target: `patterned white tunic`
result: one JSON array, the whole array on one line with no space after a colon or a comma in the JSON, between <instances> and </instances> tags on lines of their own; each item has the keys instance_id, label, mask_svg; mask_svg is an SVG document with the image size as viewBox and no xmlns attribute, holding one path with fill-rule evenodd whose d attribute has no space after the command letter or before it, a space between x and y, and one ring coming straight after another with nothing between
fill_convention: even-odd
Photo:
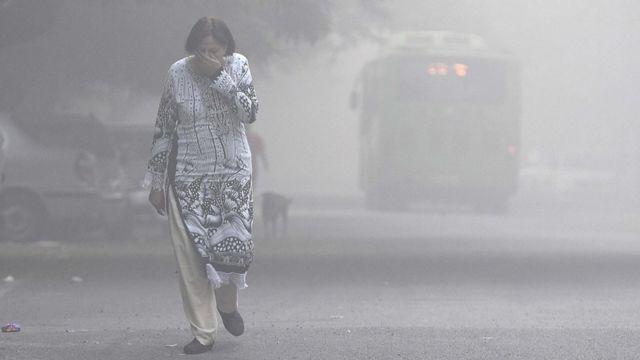
<instances>
[{"instance_id":1,"label":"patterned white tunic","mask_svg":"<svg viewBox=\"0 0 640 360\"><path fill-rule=\"evenodd\" d=\"M195 245L198 252L205 260L208 277L216 287L230 282L241 288L246 287L245 275L253 259L253 244L251 234L253 211L251 175L251 155L243 124L255 122L258 104L247 60L243 55L236 53L226 57L221 71L211 78L198 74L193 67L192 57L183 58L171 66L160 103L156 123L151 156L145 180L147 186L157 190L174 191L188 235Z\"/></svg>"}]
</instances>

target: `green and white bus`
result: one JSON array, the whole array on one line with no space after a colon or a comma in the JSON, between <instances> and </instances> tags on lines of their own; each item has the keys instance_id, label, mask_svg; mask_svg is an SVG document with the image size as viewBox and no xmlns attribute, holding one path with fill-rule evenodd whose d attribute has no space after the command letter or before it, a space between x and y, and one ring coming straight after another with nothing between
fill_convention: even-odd
<instances>
[{"instance_id":1,"label":"green and white bus","mask_svg":"<svg viewBox=\"0 0 640 360\"><path fill-rule=\"evenodd\" d=\"M503 52L492 51L477 35L445 32L408 32L396 35L380 56L365 65L358 79L352 99L352 108L359 109L360 125L360 185L365 193L367 205L373 209L400 209L415 201L434 200L464 202L483 212L506 212L510 197L517 191L520 136L520 77L518 64L513 57Z\"/></svg>"}]
</instances>

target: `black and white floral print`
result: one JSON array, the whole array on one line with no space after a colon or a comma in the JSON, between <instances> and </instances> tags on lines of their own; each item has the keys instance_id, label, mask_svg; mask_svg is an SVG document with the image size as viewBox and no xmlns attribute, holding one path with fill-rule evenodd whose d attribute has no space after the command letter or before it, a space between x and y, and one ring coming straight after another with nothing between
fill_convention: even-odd
<instances>
[{"instance_id":1,"label":"black and white floral print","mask_svg":"<svg viewBox=\"0 0 640 360\"><path fill-rule=\"evenodd\" d=\"M184 222L191 238L194 242L198 252L202 257L207 258L214 268L227 272L231 271L241 273L246 272L253 259L253 243L251 235L253 216L253 205L251 183L250 178L225 177L217 179L212 179L203 176L190 183L176 182L175 190Z\"/></svg>"},{"instance_id":2,"label":"black and white floral print","mask_svg":"<svg viewBox=\"0 0 640 360\"><path fill-rule=\"evenodd\" d=\"M192 57L183 58L171 66L161 99L156 122L150 161L145 178L145 186L158 190L174 189L185 227L199 254L206 260L208 273L216 285L227 282L233 277L240 288L245 286L243 277L253 259L253 244L251 234L253 215L251 176L251 154L246 136L244 124L255 122L258 109L258 103L247 59L241 54L235 53L225 58L222 71L213 78L199 75L192 66Z\"/></svg>"}]
</instances>

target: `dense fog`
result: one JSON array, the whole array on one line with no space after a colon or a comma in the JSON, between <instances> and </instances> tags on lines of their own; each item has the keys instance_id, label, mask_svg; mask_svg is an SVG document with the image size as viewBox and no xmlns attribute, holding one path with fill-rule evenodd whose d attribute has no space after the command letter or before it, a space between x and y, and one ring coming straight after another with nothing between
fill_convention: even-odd
<instances>
[{"instance_id":1,"label":"dense fog","mask_svg":"<svg viewBox=\"0 0 640 360\"><path fill-rule=\"evenodd\" d=\"M0 359L126 359L179 358L188 353L209 351L217 359L637 359L640 333L640 241L640 122L636 113L640 30L640 0L0 0ZM227 22L240 52L247 57L259 104L258 120L250 125L256 108L243 57L223 57L224 41L206 35L198 48L200 58L186 58L185 41L197 18L215 16ZM163 92L163 86L177 83L181 90Z\"/></svg>"},{"instance_id":2,"label":"dense fog","mask_svg":"<svg viewBox=\"0 0 640 360\"><path fill-rule=\"evenodd\" d=\"M510 53L520 63L522 84L521 139L517 149L521 174L520 193L530 190L531 181L553 193L558 190L549 173L566 162L580 164L579 172L590 171L594 177L607 178L605 186L634 193L639 176L635 155L639 148L633 98L636 76L634 43L638 26L634 1L608 2L597 0L556 3L545 1L468 1L286 2L238 2L192 1L186 5L163 1L135 1L124 5L102 1L82 2L67 0L56 5L38 6L38 1L4 1L0 12L4 26L11 27L5 35L0 52L1 103L3 116L25 123L45 121L50 114L90 114L106 124L133 124L141 135L149 128L148 144L138 146L134 155L141 165L138 173L130 169L131 177L142 177L160 92L168 65L185 55L182 44L191 25L198 17L209 14L225 18L236 36L240 51L249 57L261 105L259 120L252 128L263 138L270 166L257 190L272 190L292 194L320 194L359 195L359 113L349 108L350 96L363 65L380 54L388 37L402 30L438 30L474 33L484 37L492 50Z\"/></svg>"}]
</instances>

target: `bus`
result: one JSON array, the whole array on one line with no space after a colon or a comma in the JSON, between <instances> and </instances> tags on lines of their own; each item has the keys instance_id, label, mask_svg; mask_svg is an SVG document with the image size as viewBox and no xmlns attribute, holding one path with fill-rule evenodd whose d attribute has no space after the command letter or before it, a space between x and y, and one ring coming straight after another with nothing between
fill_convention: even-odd
<instances>
[{"instance_id":1,"label":"bus","mask_svg":"<svg viewBox=\"0 0 640 360\"><path fill-rule=\"evenodd\" d=\"M446 32L407 32L395 35L380 55L365 64L358 77L351 101L352 108L359 111L359 185L364 192L367 206L372 209L401 209L416 201L451 201L469 204L479 211L501 213L507 211L509 199L517 191L520 141L520 81L518 61L506 52L492 51L483 39L477 35Z\"/></svg>"}]
</instances>

